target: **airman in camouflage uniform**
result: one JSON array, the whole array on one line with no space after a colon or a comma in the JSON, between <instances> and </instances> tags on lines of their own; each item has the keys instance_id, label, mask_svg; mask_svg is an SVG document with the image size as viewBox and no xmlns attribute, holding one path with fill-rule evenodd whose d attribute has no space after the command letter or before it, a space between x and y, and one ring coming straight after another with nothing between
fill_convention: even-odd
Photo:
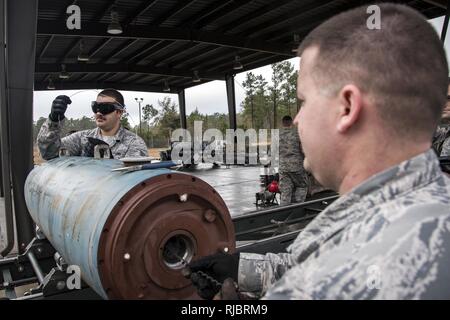
<instances>
[{"instance_id":1,"label":"airman in camouflage uniform","mask_svg":"<svg viewBox=\"0 0 450 320\"><path fill-rule=\"evenodd\" d=\"M448 156L450 156L450 129L447 136L447 137L444 141L443 145L442 143L442 148L440 154L441 157Z\"/></svg>"},{"instance_id":2,"label":"airman in camouflage uniform","mask_svg":"<svg viewBox=\"0 0 450 320\"><path fill-rule=\"evenodd\" d=\"M279 186L281 197L281 205L285 205L296 202L302 202L305 200L308 190L308 176L303 166L303 161L304 157L297 131L295 127L292 127L292 118L286 115L283 119L283 126L279 131L279 175L280 177Z\"/></svg>"},{"instance_id":3,"label":"airman in camouflage uniform","mask_svg":"<svg viewBox=\"0 0 450 320\"><path fill-rule=\"evenodd\" d=\"M447 102L443 110L441 122L436 131L433 138L433 148L437 154L437 155L442 157L445 156L450 156L450 86L449 84L447 95Z\"/></svg>"},{"instance_id":4,"label":"airman in camouflage uniform","mask_svg":"<svg viewBox=\"0 0 450 320\"><path fill-rule=\"evenodd\" d=\"M438 156L450 156L450 125L448 124L440 124L437 129L434 135L433 142L433 148Z\"/></svg>"},{"instance_id":5,"label":"airman in camouflage uniform","mask_svg":"<svg viewBox=\"0 0 450 320\"><path fill-rule=\"evenodd\" d=\"M430 150L373 177L338 199L318 215L300 234L285 254L262 254L240 253L238 282L240 292L252 298L283 299L416 299L450 298L450 276L447 269L450 264L450 180L442 174L435 153Z\"/></svg>"},{"instance_id":6,"label":"airman in camouflage uniform","mask_svg":"<svg viewBox=\"0 0 450 320\"><path fill-rule=\"evenodd\" d=\"M87 137L93 137L105 141L109 146L114 158L118 159L126 157L147 157L148 153L146 145L142 138L120 126L116 135L110 137L101 135L100 128L76 132L68 136L61 138L61 130L65 120L62 120L60 123L47 119L42 126L39 132L37 140L40 152L43 159L48 160L57 157L61 148L65 148L70 156L82 156L93 157L93 145L88 141Z\"/></svg>"},{"instance_id":7,"label":"airman in camouflage uniform","mask_svg":"<svg viewBox=\"0 0 450 320\"><path fill-rule=\"evenodd\" d=\"M377 30L368 28L367 6L362 6L335 16L311 32L303 41L297 52L301 55L297 94L303 104L294 122L297 126L305 156L304 165L322 184L339 192L341 196L317 216L297 237L284 253L268 253L264 255L249 253L219 254L194 261L194 272L202 271L216 279L232 278L237 283L240 294L248 297L271 299L450 299L450 179L442 172L430 140L439 120L446 97L448 70L446 55L439 37L423 16L407 6L380 2L382 28ZM204 297L212 296L205 289L213 288L224 296L224 291L194 279L193 283ZM412 68L418 75L405 77ZM421 39L428 39L420 45ZM223 262L216 265L214 260Z\"/></svg>"},{"instance_id":8,"label":"airman in camouflage uniform","mask_svg":"<svg viewBox=\"0 0 450 320\"><path fill-rule=\"evenodd\" d=\"M95 138L108 145L114 158L118 159L126 157L142 157L149 156L145 142L137 135L123 128L120 123L120 118L124 110L124 100L122 95L117 90L111 89L106 89L99 93L96 101L92 103L92 107L98 128L73 133L66 137L61 138L61 133L65 118L64 114L71 101L69 97L65 96L59 96L53 101L52 110L47 120L42 126L38 135L37 141L40 152L43 159L48 160L58 156L61 148L64 148L69 156L85 156L90 157L94 156L94 143L99 143L89 138Z\"/></svg>"}]
</instances>

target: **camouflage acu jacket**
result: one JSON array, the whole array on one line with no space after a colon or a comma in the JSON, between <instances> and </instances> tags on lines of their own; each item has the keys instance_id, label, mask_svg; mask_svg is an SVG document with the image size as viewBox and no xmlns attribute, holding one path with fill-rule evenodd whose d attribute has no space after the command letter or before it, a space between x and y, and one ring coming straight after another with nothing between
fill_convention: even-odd
<instances>
[{"instance_id":1,"label":"camouflage acu jacket","mask_svg":"<svg viewBox=\"0 0 450 320\"><path fill-rule=\"evenodd\" d=\"M242 253L239 265L239 287L241 292L249 296L271 299L417 299L450 298L450 179L442 173L435 152L430 150L372 177L346 194L342 196L323 211L311 222L288 249L288 253L259 255Z\"/></svg>"},{"instance_id":2,"label":"camouflage acu jacket","mask_svg":"<svg viewBox=\"0 0 450 320\"><path fill-rule=\"evenodd\" d=\"M304 155L301 146L297 130L294 126L291 128L283 128L279 129L279 172L296 172L304 170L303 165Z\"/></svg>"},{"instance_id":3,"label":"camouflage acu jacket","mask_svg":"<svg viewBox=\"0 0 450 320\"><path fill-rule=\"evenodd\" d=\"M450 156L450 125L446 124L442 125L439 125L434 135L433 142L433 148L439 157L440 156Z\"/></svg>"},{"instance_id":4,"label":"camouflage acu jacket","mask_svg":"<svg viewBox=\"0 0 450 320\"><path fill-rule=\"evenodd\" d=\"M93 147L86 138L91 137L102 140L102 136L99 128L89 130L79 131L61 139L61 130L64 120L59 123L47 119L40 129L37 139L38 146L42 157L47 160L57 157L61 147L65 148L71 156L93 156ZM120 129L114 137L115 142L109 146L115 159L127 157L147 157L148 153L146 145L142 138L120 126Z\"/></svg>"}]
</instances>

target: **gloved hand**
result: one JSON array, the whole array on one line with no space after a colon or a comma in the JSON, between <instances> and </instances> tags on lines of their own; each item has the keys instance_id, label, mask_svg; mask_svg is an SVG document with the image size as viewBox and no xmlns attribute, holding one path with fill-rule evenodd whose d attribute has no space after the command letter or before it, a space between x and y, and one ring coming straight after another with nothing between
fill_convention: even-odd
<instances>
[{"instance_id":1,"label":"gloved hand","mask_svg":"<svg viewBox=\"0 0 450 320\"><path fill-rule=\"evenodd\" d=\"M72 103L71 99L68 96L64 95L59 95L61 96L56 97L52 104L51 111L49 117L52 121L56 122L64 119L65 118L64 114L67 108L67 105Z\"/></svg>"},{"instance_id":2,"label":"gloved hand","mask_svg":"<svg viewBox=\"0 0 450 320\"><path fill-rule=\"evenodd\" d=\"M92 137L87 137L88 143L84 145L83 150L84 150L83 154L88 157L94 157L94 154L95 146L99 145L103 145L108 147L110 151L110 158L112 159L114 158L111 150L108 144L104 141L103 140ZM103 150L101 150L100 153L101 156L104 156Z\"/></svg>"},{"instance_id":3,"label":"gloved hand","mask_svg":"<svg viewBox=\"0 0 450 320\"><path fill-rule=\"evenodd\" d=\"M192 262L188 265L190 272L190 278L193 284L197 289L200 296L205 299L212 299L214 296L221 288L219 284L211 280L211 278L222 284L226 278L231 278L234 282L238 282L239 253L229 254L220 253L204 257ZM202 275L201 273L207 274L207 277Z\"/></svg>"},{"instance_id":4,"label":"gloved hand","mask_svg":"<svg viewBox=\"0 0 450 320\"><path fill-rule=\"evenodd\" d=\"M191 273L190 275L190 279L192 283L197 290L198 295L202 298L208 300L212 300L221 289L221 285L218 281L212 280L212 278L205 277L205 276L199 273Z\"/></svg>"},{"instance_id":5,"label":"gloved hand","mask_svg":"<svg viewBox=\"0 0 450 320\"><path fill-rule=\"evenodd\" d=\"M214 300L240 300L240 297L238 292L236 283L230 278L227 278L223 283L219 294L215 296Z\"/></svg>"},{"instance_id":6,"label":"gloved hand","mask_svg":"<svg viewBox=\"0 0 450 320\"><path fill-rule=\"evenodd\" d=\"M225 279L222 285L217 282L197 273L193 273L191 276L191 280L194 285L197 289L197 291L200 297L207 300L241 300L237 290L237 286L233 279L229 278Z\"/></svg>"}]
</instances>

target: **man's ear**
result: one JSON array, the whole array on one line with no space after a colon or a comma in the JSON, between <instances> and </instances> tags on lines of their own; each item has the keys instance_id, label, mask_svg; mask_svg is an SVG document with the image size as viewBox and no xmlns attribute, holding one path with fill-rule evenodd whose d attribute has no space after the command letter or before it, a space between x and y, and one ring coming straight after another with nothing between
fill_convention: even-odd
<instances>
[{"instance_id":1,"label":"man's ear","mask_svg":"<svg viewBox=\"0 0 450 320\"><path fill-rule=\"evenodd\" d=\"M339 110L337 128L338 132L343 133L350 129L359 119L362 111L363 103L362 92L356 85L350 84L343 87L338 94Z\"/></svg>"}]
</instances>

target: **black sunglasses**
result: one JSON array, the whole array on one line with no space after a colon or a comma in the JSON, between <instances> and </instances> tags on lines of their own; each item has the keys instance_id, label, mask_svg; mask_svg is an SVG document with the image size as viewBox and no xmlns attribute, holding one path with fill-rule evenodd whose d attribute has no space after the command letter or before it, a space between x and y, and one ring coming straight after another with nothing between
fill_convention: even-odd
<instances>
[{"instance_id":1,"label":"black sunglasses","mask_svg":"<svg viewBox=\"0 0 450 320\"><path fill-rule=\"evenodd\" d=\"M92 101L91 108L92 106L92 111L95 113L99 112L104 115L111 113L116 110L123 110L122 106L119 104L115 103L111 103L103 102L99 103L95 101Z\"/></svg>"}]
</instances>

